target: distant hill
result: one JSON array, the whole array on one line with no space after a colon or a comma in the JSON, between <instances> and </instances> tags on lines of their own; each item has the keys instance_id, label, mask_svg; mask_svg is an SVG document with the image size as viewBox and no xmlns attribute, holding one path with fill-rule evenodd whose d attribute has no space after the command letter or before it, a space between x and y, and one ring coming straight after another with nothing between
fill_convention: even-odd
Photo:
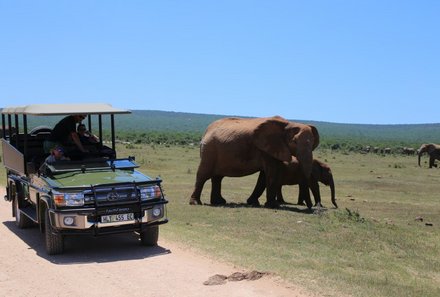
<instances>
[{"instance_id":1,"label":"distant hill","mask_svg":"<svg viewBox=\"0 0 440 297\"><path fill-rule=\"evenodd\" d=\"M440 143L440 123L432 124L413 124L391 125L346 124L315 121L310 121L290 119L290 120L314 125L318 128L321 138L321 144L344 143L363 145L389 144L394 146L401 145L410 145L416 147L423 143L433 142L434 143ZM191 134L192 139L199 139L209 124L218 119L230 116L228 115L217 115L190 113L161 111L153 110L133 110L131 115L120 115L116 116L116 127L118 132L129 135L132 140L135 134L144 135L147 133L178 133ZM56 118L29 117L31 126L44 125L52 126L60 119ZM104 117L104 123L108 118Z\"/></svg>"},{"instance_id":2,"label":"distant hill","mask_svg":"<svg viewBox=\"0 0 440 297\"><path fill-rule=\"evenodd\" d=\"M345 139L356 140L360 143L378 142L381 143L386 142L416 144L429 142L440 143L440 123L434 124L375 125L359 124L347 124L289 119L290 120L315 125L318 129L322 139L345 140ZM203 133L207 126L212 122L220 118L229 117L226 115L215 115L188 113L159 111L149 110L134 110L132 115L119 124L119 129L143 131L165 131L198 132Z\"/></svg>"},{"instance_id":3,"label":"distant hill","mask_svg":"<svg viewBox=\"0 0 440 297\"><path fill-rule=\"evenodd\" d=\"M315 125L323 138L327 137L333 139L348 139L357 140L362 143L366 143L371 140L371 141L380 143L387 142L415 144L427 143L429 142L440 143L440 124L411 124L389 125L377 125L355 124L343 124L323 122L307 122L314 125Z\"/></svg>"},{"instance_id":4,"label":"distant hill","mask_svg":"<svg viewBox=\"0 0 440 297\"><path fill-rule=\"evenodd\" d=\"M126 128L130 130L136 127L137 130L164 131L195 132L204 132L207 126L212 122L218 119L227 117L223 115L213 115L190 113L149 110L132 110L132 116L125 123L121 123L120 129L124 129Z\"/></svg>"}]
</instances>

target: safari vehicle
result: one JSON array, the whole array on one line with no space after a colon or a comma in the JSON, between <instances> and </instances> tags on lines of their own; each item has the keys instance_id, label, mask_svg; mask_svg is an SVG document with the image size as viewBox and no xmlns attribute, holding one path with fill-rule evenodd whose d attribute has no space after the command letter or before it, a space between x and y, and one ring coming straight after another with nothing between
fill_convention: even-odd
<instances>
[{"instance_id":1,"label":"safari vehicle","mask_svg":"<svg viewBox=\"0 0 440 297\"><path fill-rule=\"evenodd\" d=\"M38 104L2 109L2 133L1 137L3 160L7 175L7 186L5 200L12 202L12 213L19 229L37 225L44 234L46 250L50 255L63 253L65 236L88 235L98 236L126 232L138 232L141 244L149 246L158 244L159 225L167 222L166 209L166 201L162 188L160 178L151 178L139 172L134 157L117 158L115 147L115 115L131 113L126 110L117 109L107 104ZM50 136L51 128L47 126L38 126L28 131L31 117L42 117L47 120L49 116L66 116L73 114L79 114L87 116L84 122L90 129L94 126L98 128L100 141L97 145L100 149L93 155L77 160L64 160L48 164L44 161L49 154L44 152L43 143ZM111 149L103 144L103 122L109 123L111 135ZM91 122L97 120L93 126ZM109 155L108 150L114 152Z\"/></svg>"}]
</instances>

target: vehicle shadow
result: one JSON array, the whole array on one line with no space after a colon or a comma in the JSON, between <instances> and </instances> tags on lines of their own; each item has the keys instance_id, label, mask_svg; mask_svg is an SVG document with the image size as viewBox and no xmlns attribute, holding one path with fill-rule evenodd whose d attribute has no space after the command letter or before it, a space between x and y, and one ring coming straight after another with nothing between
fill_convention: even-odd
<instances>
[{"instance_id":1,"label":"vehicle shadow","mask_svg":"<svg viewBox=\"0 0 440 297\"><path fill-rule=\"evenodd\" d=\"M283 204L276 208L271 209L278 210L288 211L292 212L310 214L315 214L318 212L322 213L327 211L327 208L322 207L318 209L317 207L313 207L312 209L309 209L305 207L300 208L297 204L285 203L287 204ZM204 205L212 207L234 208L265 208L264 205L258 206L248 205L250 204L244 203L236 203L230 202L232 203L227 203L223 205L218 205L204 204Z\"/></svg>"},{"instance_id":2,"label":"vehicle shadow","mask_svg":"<svg viewBox=\"0 0 440 297\"><path fill-rule=\"evenodd\" d=\"M150 247L142 246L138 235L134 233L125 233L109 235L98 237L88 235L72 236L66 236L64 242L64 253L60 255L47 255L44 242L44 236L36 226L32 228L20 229L16 226L14 221L5 221L3 223L8 229L29 246L29 248L35 250L36 254L41 257L52 263L62 265L115 262L120 261L144 259L170 254L171 250L160 246Z\"/></svg>"}]
</instances>

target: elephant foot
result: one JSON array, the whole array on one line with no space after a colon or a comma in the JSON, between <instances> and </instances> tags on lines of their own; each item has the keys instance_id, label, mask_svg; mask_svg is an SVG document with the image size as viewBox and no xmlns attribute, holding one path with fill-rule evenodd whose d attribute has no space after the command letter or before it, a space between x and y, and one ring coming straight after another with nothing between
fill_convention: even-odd
<instances>
[{"instance_id":1,"label":"elephant foot","mask_svg":"<svg viewBox=\"0 0 440 297\"><path fill-rule=\"evenodd\" d=\"M260 204L258 199L248 199L247 202L248 205L255 206L260 206Z\"/></svg>"},{"instance_id":2,"label":"elephant foot","mask_svg":"<svg viewBox=\"0 0 440 297\"><path fill-rule=\"evenodd\" d=\"M215 198L211 198L211 205L224 205L226 204L226 200L222 197L217 197Z\"/></svg>"},{"instance_id":3,"label":"elephant foot","mask_svg":"<svg viewBox=\"0 0 440 297\"><path fill-rule=\"evenodd\" d=\"M303 201L299 201L298 200L297 205L306 206L307 206L308 209L310 209L314 206L313 205L311 201L306 203Z\"/></svg>"},{"instance_id":4,"label":"elephant foot","mask_svg":"<svg viewBox=\"0 0 440 297\"><path fill-rule=\"evenodd\" d=\"M277 198L277 202L280 204L287 204L285 200L282 198Z\"/></svg>"},{"instance_id":5,"label":"elephant foot","mask_svg":"<svg viewBox=\"0 0 440 297\"><path fill-rule=\"evenodd\" d=\"M202 203L200 199L194 198L190 198L189 204L192 205L202 205Z\"/></svg>"},{"instance_id":6,"label":"elephant foot","mask_svg":"<svg viewBox=\"0 0 440 297\"><path fill-rule=\"evenodd\" d=\"M268 201L265 203L265 207L268 208L279 208L280 206L278 202L276 201Z\"/></svg>"},{"instance_id":7,"label":"elephant foot","mask_svg":"<svg viewBox=\"0 0 440 297\"><path fill-rule=\"evenodd\" d=\"M322 202L318 202L317 204L316 202L314 206L316 207L325 208L321 203Z\"/></svg>"}]
</instances>

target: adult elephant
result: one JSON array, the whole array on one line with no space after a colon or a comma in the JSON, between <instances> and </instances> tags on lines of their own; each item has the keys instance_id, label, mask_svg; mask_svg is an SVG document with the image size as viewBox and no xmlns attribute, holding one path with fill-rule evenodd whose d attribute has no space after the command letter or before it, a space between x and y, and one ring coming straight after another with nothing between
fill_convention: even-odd
<instances>
[{"instance_id":1,"label":"adult elephant","mask_svg":"<svg viewBox=\"0 0 440 297\"><path fill-rule=\"evenodd\" d=\"M338 209L335 196L335 188L333 176L330 166L324 162L314 159L313 162L312 171L309 183L310 191L311 189L315 202L315 206L321 206L322 208L320 191L318 181L330 187L332 204ZM297 185L301 183L304 177L300 169L298 160L294 157L292 157L292 162L288 163L283 162L280 171L280 185L277 191L277 202L284 205L285 203L282 193L282 185ZM262 194L265 189L265 173L262 171L259 176L253 192L246 202L252 205L258 204L258 199ZM303 197L301 197L301 191L298 194L298 200L297 204L304 205Z\"/></svg>"},{"instance_id":2,"label":"adult elephant","mask_svg":"<svg viewBox=\"0 0 440 297\"><path fill-rule=\"evenodd\" d=\"M436 167L437 167L437 164L435 164L435 159L440 160L440 145L431 143L429 144L422 144L420 148L417 150L418 158L418 165L421 166L420 164L421 156L424 152L429 154L429 168Z\"/></svg>"},{"instance_id":3,"label":"adult elephant","mask_svg":"<svg viewBox=\"0 0 440 297\"><path fill-rule=\"evenodd\" d=\"M210 199L212 205L221 205L227 203L221 194L221 182L224 177L241 177L263 170L266 174L265 180L267 189L267 207L276 207L276 190L279 183L279 163L284 162L290 162L292 155L297 157L301 170L306 178L310 177L312 171L313 151L319 144L319 135L317 130L314 126L291 122L279 116L274 117L245 119L241 118L226 118L215 121L209 125L201 141L200 152L201 159L196 176L195 187L190 199L190 204L202 204L200 198L203 187L207 180L211 178L212 186ZM308 207L313 207L309 195L306 199ZM300 186L307 189L307 181L303 181Z\"/></svg>"}]
</instances>

